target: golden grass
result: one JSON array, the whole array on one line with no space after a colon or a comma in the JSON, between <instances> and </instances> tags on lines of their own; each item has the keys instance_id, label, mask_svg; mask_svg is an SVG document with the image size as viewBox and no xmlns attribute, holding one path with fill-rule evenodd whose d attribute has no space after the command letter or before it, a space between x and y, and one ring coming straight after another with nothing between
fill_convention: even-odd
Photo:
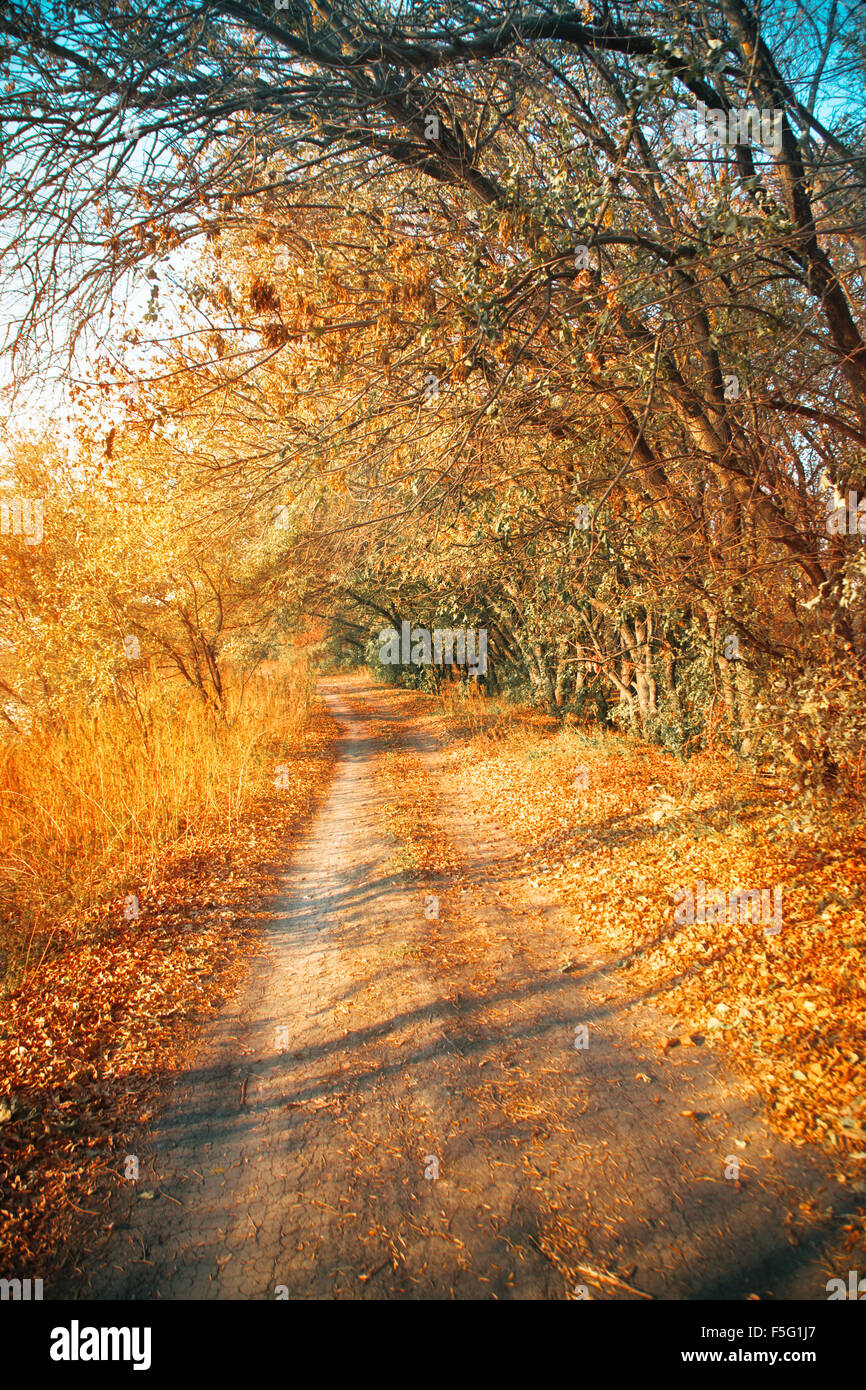
<instances>
[{"instance_id":1,"label":"golden grass","mask_svg":"<svg viewBox=\"0 0 866 1390\"><path fill-rule=\"evenodd\" d=\"M19 982L40 959L58 930L74 938L77 923L98 903L133 886L150 884L168 853L212 826L231 831L265 781L274 782L277 767L307 722L312 688L305 665L243 681L230 678L222 717L207 709L193 693L153 681L141 691L137 705L117 704L71 710L62 723L39 728L0 747L0 946L6 962L5 988Z\"/></svg>"}]
</instances>

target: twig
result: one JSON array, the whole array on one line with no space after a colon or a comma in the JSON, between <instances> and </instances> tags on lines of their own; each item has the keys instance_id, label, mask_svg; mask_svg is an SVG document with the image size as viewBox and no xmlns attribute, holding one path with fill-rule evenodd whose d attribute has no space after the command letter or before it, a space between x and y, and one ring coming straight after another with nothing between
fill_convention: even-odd
<instances>
[{"instance_id":1,"label":"twig","mask_svg":"<svg viewBox=\"0 0 866 1390\"><path fill-rule=\"evenodd\" d=\"M605 1274L589 1266L577 1263L574 1267L581 1273L591 1280L603 1284L608 1284L626 1291L646 1300L653 1301L653 1295L636 1289L615 1276Z\"/></svg>"}]
</instances>

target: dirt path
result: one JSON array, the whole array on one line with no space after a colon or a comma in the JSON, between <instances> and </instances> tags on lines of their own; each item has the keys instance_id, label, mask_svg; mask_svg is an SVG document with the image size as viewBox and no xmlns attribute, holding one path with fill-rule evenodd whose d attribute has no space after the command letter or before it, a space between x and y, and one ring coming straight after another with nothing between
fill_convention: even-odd
<instances>
[{"instance_id":1,"label":"dirt path","mask_svg":"<svg viewBox=\"0 0 866 1390\"><path fill-rule=\"evenodd\" d=\"M575 943L561 909L529 883L524 855L475 801L459 750L402 721L388 693L332 680L322 690L345 731L331 794L286 873L284 909L237 1005L205 1033L196 1066L175 1089L142 1154L139 1182L121 1184L108 1200L107 1233L82 1260L82 1274L60 1296L144 1299L318 1297L573 1297L578 1283L594 1298L825 1298L826 1278L841 1271L837 1219L846 1202L824 1159L789 1147L768 1133L757 1104L704 1046L660 1052L664 1023L647 1002L630 1001L589 940ZM376 775L389 725L439 786L439 815L461 867L441 881L413 881L397 869L394 842L384 830L385 793ZM739 1181L724 1177L729 1155L742 1161ZM424 915L430 892L439 899L439 920ZM589 1046L574 1047L583 1024Z\"/></svg>"}]
</instances>

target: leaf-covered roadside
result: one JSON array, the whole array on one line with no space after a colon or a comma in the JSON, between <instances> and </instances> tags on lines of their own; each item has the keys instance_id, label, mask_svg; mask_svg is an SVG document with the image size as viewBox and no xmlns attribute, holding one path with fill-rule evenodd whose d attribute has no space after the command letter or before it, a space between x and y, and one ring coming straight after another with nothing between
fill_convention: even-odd
<instances>
[{"instance_id":1,"label":"leaf-covered roadside","mask_svg":"<svg viewBox=\"0 0 866 1390\"><path fill-rule=\"evenodd\" d=\"M89 1198L107 1181L123 1179L125 1154L134 1151L134 1132L148 1121L171 1077L187 1066L199 1028L237 989L268 922L278 911L280 875L289 854L289 843L321 798L332 774L337 729L329 714L317 707L289 758L289 786L265 786L239 827L212 829L194 850L166 865L162 878L142 902L139 920L125 922L122 901L103 907L99 921L75 924L77 944L53 957L3 1002L0 1023L0 1267L6 1276L40 1275L48 1293L63 1240L78 1213L89 1213ZM92 927L83 941L82 925Z\"/></svg>"},{"instance_id":2,"label":"leaf-covered roadside","mask_svg":"<svg viewBox=\"0 0 866 1390\"><path fill-rule=\"evenodd\" d=\"M552 890L569 909L576 951L584 943L602 947L635 997L651 997L678 1019L665 1047L692 1046L694 1037L714 1043L757 1085L776 1129L794 1143L819 1142L838 1157L841 1178L858 1194L866 1189L866 829L856 800L808 806L786 786L761 784L724 755L706 754L685 764L655 748L613 735L587 737L527 710L490 718L483 732L466 724L458 706L443 713L453 730L464 736L451 756L471 797L485 804L528 850L525 859L530 886ZM416 758L395 752L383 768L392 798L388 821L418 871L453 871L453 853L435 827L432 794ZM782 889L782 925L778 935L765 934L763 923L734 921L675 923L677 889L695 892L700 881L708 890ZM435 716L436 705L424 696L391 691L390 701L403 717Z\"/></svg>"},{"instance_id":3,"label":"leaf-covered roadside","mask_svg":"<svg viewBox=\"0 0 866 1390\"><path fill-rule=\"evenodd\" d=\"M684 765L661 752L615 737L588 740L566 730L555 734L512 723L501 736L478 735L455 756L472 769L471 785L516 837L531 848L526 857L531 880L551 886L570 910L576 946L589 939L607 949L637 996L652 996L679 1020L667 1046L687 1045L697 1033L717 1044L763 1093L773 1125L793 1142L818 1141L835 1153L854 1191L864 1191L866 1144L866 830L854 804L839 802L822 816L794 803L787 788L759 786L724 757L707 755ZM783 925L777 937L750 922L674 923L675 890L694 890L699 882L723 890L783 887Z\"/></svg>"},{"instance_id":4,"label":"leaf-covered roadside","mask_svg":"<svg viewBox=\"0 0 866 1390\"><path fill-rule=\"evenodd\" d=\"M760 791L728 762L714 757L685 766L626 739L585 739L528 710L480 720L458 707L445 712L445 740L458 784L526 849L521 870L505 869L493 891L513 918L498 942L470 906L447 834L448 811L413 754L392 755L383 771L391 802L390 827L443 898L442 921L429 922L420 951L458 1006L472 995L487 1039L512 1040L514 1017L502 996L503 947L532 962L538 977L575 968L581 958L607 959L609 991L628 1026L642 1032L631 1003L655 1002L676 1015L676 1024L644 1038L646 1048L661 1047L660 1064L705 1043L714 1044L763 1095L773 1128L798 1146L815 1139L833 1153L835 1175L850 1193L838 1232L845 1261L856 1266L862 1255L863 1171L862 918L844 913L840 897L859 905L857 882L862 878L862 826L813 825L792 840L778 791ZM522 1157L536 1209L536 1245L561 1274L566 1291L587 1283L595 1296L646 1297L635 1264L612 1251L607 1263L594 1254L584 1222L557 1196L549 1151L559 1138L570 1152L574 1122L567 1112L568 1087L554 1068L533 1069L519 1048L491 1090L494 1062L471 1098L485 1122L529 1123ZM765 937L759 927L674 927L670 886L693 886L698 872L708 885L785 883L785 922L779 938ZM823 1241L834 1228L824 1204L805 1186L787 1196L786 1240L795 1246L809 1230ZM389 701L409 731L427 716L431 730L444 720L424 698L391 691ZM526 905L558 898L566 908L558 925ZM685 1092L678 1114L699 1121L692 1096ZM733 1138L734 1154L749 1142Z\"/></svg>"}]
</instances>

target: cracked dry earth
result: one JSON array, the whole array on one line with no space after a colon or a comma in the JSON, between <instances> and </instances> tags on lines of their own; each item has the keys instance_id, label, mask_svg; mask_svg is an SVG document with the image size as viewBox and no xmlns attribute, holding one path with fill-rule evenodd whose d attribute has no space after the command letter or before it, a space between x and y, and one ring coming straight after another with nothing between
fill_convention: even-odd
<instances>
[{"instance_id":1,"label":"cracked dry earth","mask_svg":"<svg viewBox=\"0 0 866 1390\"><path fill-rule=\"evenodd\" d=\"M826 1298L825 1281L845 1263L835 1232L844 1198L823 1155L791 1148L767 1129L758 1101L706 1046L660 1053L666 1023L651 1001L633 998L591 940L574 941L564 909L527 881L525 853L480 803L456 738L409 716L395 695L355 679L326 680L320 691L343 731L332 789L286 872L284 906L238 1000L203 1034L195 1066L175 1086L140 1149L141 1177L107 1194L101 1236L91 1233L76 1276L55 1297L124 1299L423 1298ZM383 815L388 795L376 770L395 747L422 761L456 868L431 879L405 874ZM742 1159L740 1182L723 1177L729 1153ZM575 1048L576 1025L588 1025L590 1046ZM424 915L429 893L439 897L439 920ZM571 955L580 959L568 974L558 968Z\"/></svg>"}]
</instances>

